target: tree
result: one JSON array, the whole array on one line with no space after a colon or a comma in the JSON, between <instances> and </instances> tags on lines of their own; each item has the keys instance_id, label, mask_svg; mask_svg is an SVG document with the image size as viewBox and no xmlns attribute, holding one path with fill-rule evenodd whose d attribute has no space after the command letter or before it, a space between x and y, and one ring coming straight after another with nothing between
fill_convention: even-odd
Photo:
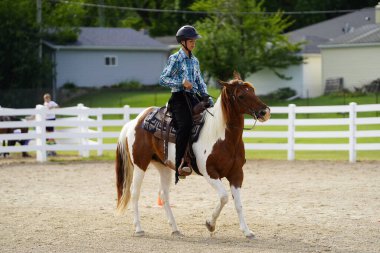
<instances>
[{"instance_id":1,"label":"tree","mask_svg":"<svg viewBox=\"0 0 380 253\"><path fill-rule=\"evenodd\" d=\"M58 44L65 44L74 42L77 40L79 33L79 26L81 26L86 13L82 6L76 4L62 3L51 1L43 1L42 28L42 33L41 35L44 40L52 41ZM78 0L78 2L84 2L84 0Z\"/></svg>"},{"instance_id":2,"label":"tree","mask_svg":"<svg viewBox=\"0 0 380 253\"><path fill-rule=\"evenodd\" d=\"M249 0L236 1L230 0L199 0L191 7L195 10L201 9L210 11L210 17L201 22L197 22L196 26L203 38L198 41L197 47L200 52L197 55L203 67L209 75L224 80L231 78L234 70L239 71L243 79L249 74L254 73L265 68L272 70L277 75L282 78L288 78L279 72L279 70L302 62L302 57L296 54L300 49L301 44L291 44L286 36L281 33L292 23L288 19L284 18L281 12L271 15L261 13L265 10L261 2L259 3Z\"/></svg>"},{"instance_id":3,"label":"tree","mask_svg":"<svg viewBox=\"0 0 380 253\"><path fill-rule=\"evenodd\" d=\"M124 18L124 24L128 24L128 20L134 21L134 24L138 24L141 28L148 30L151 36L155 36L174 35L180 26L187 24L195 23L195 22L199 17L195 15L181 13L165 12L151 12L140 10L134 12L139 16L135 16L130 11ZM193 0L142 0L113 0L118 4L122 6L127 6L137 8L151 9L164 10L188 10L189 6L195 1ZM142 22L135 22L139 20Z\"/></svg>"},{"instance_id":4,"label":"tree","mask_svg":"<svg viewBox=\"0 0 380 253\"><path fill-rule=\"evenodd\" d=\"M85 14L81 16L81 26L88 26L115 27L130 27L136 29L136 30L143 29L147 30L151 36L155 36L174 35L178 28L185 24L193 24L197 20L199 20L200 16L192 14L184 13L166 12L162 10L189 10L189 6L195 1L193 0L116 0L77 0L88 4L98 5L98 7L94 6L83 6ZM128 10L123 8L123 7L139 9L137 10ZM66 6L73 6L73 4L63 4ZM107 6L110 8L105 8L101 6ZM144 10L142 9L150 9L150 11ZM162 11L151 11L153 10L160 10Z\"/></svg>"},{"instance_id":5,"label":"tree","mask_svg":"<svg viewBox=\"0 0 380 253\"><path fill-rule=\"evenodd\" d=\"M17 1L9 0L2 0L0 3L0 85L1 89L22 88L22 87L33 88L41 87L51 72L48 68L50 64L45 60L40 61L38 57L38 50L40 38L39 35L39 29L35 21L36 7L28 0L21 0Z\"/></svg>"}]
</instances>

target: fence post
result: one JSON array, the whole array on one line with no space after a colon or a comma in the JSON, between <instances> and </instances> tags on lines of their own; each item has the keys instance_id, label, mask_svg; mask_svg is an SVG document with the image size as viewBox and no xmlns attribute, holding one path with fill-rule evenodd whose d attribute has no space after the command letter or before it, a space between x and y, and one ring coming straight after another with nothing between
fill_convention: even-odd
<instances>
[{"instance_id":1,"label":"fence post","mask_svg":"<svg viewBox=\"0 0 380 253\"><path fill-rule=\"evenodd\" d=\"M296 116L295 111L296 105L294 104L289 104L288 107L288 149L288 153L287 157L289 161L291 161L295 160L295 137L294 139L295 133L295 120Z\"/></svg>"},{"instance_id":2,"label":"fence post","mask_svg":"<svg viewBox=\"0 0 380 253\"><path fill-rule=\"evenodd\" d=\"M39 162L43 162L47 161L46 144L46 118L45 107L41 105L36 105L37 112L35 116L35 120L39 123L36 127L36 132L38 136L36 139L36 144L37 148L36 155L36 160Z\"/></svg>"},{"instance_id":3,"label":"fence post","mask_svg":"<svg viewBox=\"0 0 380 253\"><path fill-rule=\"evenodd\" d=\"M3 139L1 137L1 133L0 136L0 146L4 145L3 144ZM3 109L0 104L0 111L4 110ZM0 116L2 116L1 113ZM1 155L1 151L0 153Z\"/></svg>"},{"instance_id":4,"label":"fence post","mask_svg":"<svg viewBox=\"0 0 380 253\"><path fill-rule=\"evenodd\" d=\"M98 137L97 142L98 147L97 151L97 155L100 156L104 155L103 154L103 149L102 147L103 143L103 139L102 137ZM103 114L99 111L97 114L97 122L100 124L102 122L103 118ZM103 127L102 125L98 125L97 130L98 134L102 134L103 132Z\"/></svg>"},{"instance_id":5,"label":"fence post","mask_svg":"<svg viewBox=\"0 0 380 253\"><path fill-rule=\"evenodd\" d=\"M78 114L79 118L80 132L83 133L88 133L88 127L81 124L86 121L87 121L88 117L88 113L86 112L87 106L86 108L82 103L78 104L78 109L80 109L79 116ZM82 145L86 147L86 148L79 151L81 156L84 157L89 157L89 149L87 149L89 144L88 139L89 138L83 137L81 139L80 137L81 145Z\"/></svg>"},{"instance_id":6,"label":"fence post","mask_svg":"<svg viewBox=\"0 0 380 253\"><path fill-rule=\"evenodd\" d=\"M124 121L129 122L130 120L130 106L128 105L124 105L124 110L123 117Z\"/></svg>"},{"instance_id":7,"label":"fence post","mask_svg":"<svg viewBox=\"0 0 380 253\"><path fill-rule=\"evenodd\" d=\"M355 102L351 102L349 105L349 162L353 163L356 162L356 117L357 119L356 106L357 105Z\"/></svg>"}]
</instances>

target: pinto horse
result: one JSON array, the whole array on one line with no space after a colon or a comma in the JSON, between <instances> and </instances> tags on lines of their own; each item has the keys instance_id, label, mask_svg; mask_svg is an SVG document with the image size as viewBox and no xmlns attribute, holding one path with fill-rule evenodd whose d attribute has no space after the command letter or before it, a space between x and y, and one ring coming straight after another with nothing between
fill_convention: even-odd
<instances>
[{"instance_id":1,"label":"pinto horse","mask_svg":"<svg viewBox=\"0 0 380 253\"><path fill-rule=\"evenodd\" d=\"M211 232L215 231L216 221L228 199L228 194L221 180L223 177L228 180L238 216L241 230L247 238L254 238L253 234L249 228L243 215L240 195L243 179L243 166L246 162L244 144L242 139L244 124L244 114L250 115L262 122L270 119L270 109L255 94L255 90L251 83L242 81L239 74L235 72L234 79L229 82L219 82L222 87L221 94L213 107L209 109L211 113L206 115L205 122L198 139L192 146L196 158L198 169L205 179L218 193L218 203L210 218L206 222L207 229ZM175 144L168 143L168 162L164 163L165 159L163 141L157 138L151 133L142 128L144 118L155 108L151 107L139 114L137 118L124 125L119 137L116 153L117 212L123 214L131 198L134 215L135 236L143 236L144 232L141 226L138 204L142 182L148 166L156 167L160 175L159 193L174 236L182 236L177 227L169 202L169 189L172 173L175 169Z\"/></svg>"}]
</instances>

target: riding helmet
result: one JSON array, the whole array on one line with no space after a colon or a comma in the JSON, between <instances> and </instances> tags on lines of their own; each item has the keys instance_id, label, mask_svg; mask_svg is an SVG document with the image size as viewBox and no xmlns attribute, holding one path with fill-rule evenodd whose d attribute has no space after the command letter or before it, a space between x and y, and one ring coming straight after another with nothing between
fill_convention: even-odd
<instances>
[{"instance_id":1,"label":"riding helmet","mask_svg":"<svg viewBox=\"0 0 380 253\"><path fill-rule=\"evenodd\" d=\"M202 37L199 35L194 27L189 25L184 25L186 26L183 26L178 30L176 34L176 38L178 43L181 43L181 41L191 39L197 39Z\"/></svg>"}]
</instances>

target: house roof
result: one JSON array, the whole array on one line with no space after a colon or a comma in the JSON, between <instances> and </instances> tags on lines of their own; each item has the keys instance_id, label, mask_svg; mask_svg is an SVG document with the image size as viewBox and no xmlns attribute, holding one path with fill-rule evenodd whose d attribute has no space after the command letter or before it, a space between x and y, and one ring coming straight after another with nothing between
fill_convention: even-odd
<instances>
[{"instance_id":1,"label":"house roof","mask_svg":"<svg viewBox=\"0 0 380 253\"><path fill-rule=\"evenodd\" d=\"M357 29L362 26L375 23L375 8L366 8L350 13L312 25L299 29L293 31L288 33L287 34L292 42L308 41L302 52L305 53L319 53L320 51L318 45L322 44L344 34L355 31Z\"/></svg>"},{"instance_id":2,"label":"house roof","mask_svg":"<svg viewBox=\"0 0 380 253\"><path fill-rule=\"evenodd\" d=\"M155 37L156 40L168 46L172 49L179 48L180 46L177 41L175 37L176 36L162 36L158 37Z\"/></svg>"},{"instance_id":3,"label":"house roof","mask_svg":"<svg viewBox=\"0 0 380 253\"><path fill-rule=\"evenodd\" d=\"M366 25L359 28L350 33L343 35L333 39L325 45L320 46L325 47L341 45L350 46L355 45L380 44L380 25L378 24L369 24L371 25Z\"/></svg>"},{"instance_id":4,"label":"house roof","mask_svg":"<svg viewBox=\"0 0 380 253\"><path fill-rule=\"evenodd\" d=\"M114 49L157 50L161 50L168 51L168 46L150 37L143 32L139 32L130 28L116 28L94 27L81 27L77 42L65 45L57 45L53 43L47 42L48 45L54 48L59 49L69 48L72 49Z\"/></svg>"}]
</instances>

